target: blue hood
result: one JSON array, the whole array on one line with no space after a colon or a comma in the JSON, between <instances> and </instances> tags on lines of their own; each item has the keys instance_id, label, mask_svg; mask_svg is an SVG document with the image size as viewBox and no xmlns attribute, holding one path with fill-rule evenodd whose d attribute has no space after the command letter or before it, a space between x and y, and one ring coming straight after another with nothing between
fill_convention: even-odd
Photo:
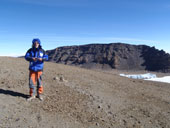
<instances>
[{"instance_id":1,"label":"blue hood","mask_svg":"<svg viewBox=\"0 0 170 128\"><path fill-rule=\"evenodd\" d=\"M36 38L32 40L32 42L33 46L35 42L38 42L41 46L41 42L40 39Z\"/></svg>"}]
</instances>

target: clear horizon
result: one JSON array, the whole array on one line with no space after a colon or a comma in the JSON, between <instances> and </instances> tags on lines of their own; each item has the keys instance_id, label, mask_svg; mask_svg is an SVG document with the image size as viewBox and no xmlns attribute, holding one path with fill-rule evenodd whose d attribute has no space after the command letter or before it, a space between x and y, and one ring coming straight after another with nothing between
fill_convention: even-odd
<instances>
[{"instance_id":1,"label":"clear horizon","mask_svg":"<svg viewBox=\"0 0 170 128\"><path fill-rule=\"evenodd\" d=\"M0 13L1 17L0 24L0 48L1 46L0 56L13 56L24 55L31 46L33 38L38 38L41 40L43 48L47 50L53 49L60 46L81 45L95 43L111 43L118 42L131 44L138 45L144 45L153 46L160 50L162 49L170 54L170 41L169 37L170 31L170 0L128 0L107 0L103 1L93 0L1 0L0 5Z\"/></svg>"}]
</instances>

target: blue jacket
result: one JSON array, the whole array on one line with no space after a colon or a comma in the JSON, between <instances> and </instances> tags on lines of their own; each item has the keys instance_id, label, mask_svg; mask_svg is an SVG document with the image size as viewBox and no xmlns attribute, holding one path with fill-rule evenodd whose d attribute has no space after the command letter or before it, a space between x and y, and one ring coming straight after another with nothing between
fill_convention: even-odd
<instances>
[{"instance_id":1,"label":"blue jacket","mask_svg":"<svg viewBox=\"0 0 170 128\"><path fill-rule=\"evenodd\" d=\"M29 69L30 70L37 72L38 71L43 71L44 63L45 59L47 62L48 58L48 55L45 54L45 52L41 47L40 45L40 47L36 49L37 48L30 48L27 52L25 56L25 59L30 62ZM38 61L40 60L35 61L34 62L32 58L41 58L44 60L42 61Z\"/></svg>"}]
</instances>

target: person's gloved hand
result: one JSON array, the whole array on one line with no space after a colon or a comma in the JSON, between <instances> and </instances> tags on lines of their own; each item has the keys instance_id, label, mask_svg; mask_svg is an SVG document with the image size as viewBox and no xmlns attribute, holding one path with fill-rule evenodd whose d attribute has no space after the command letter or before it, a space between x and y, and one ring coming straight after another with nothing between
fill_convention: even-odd
<instances>
[{"instance_id":1,"label":"person's gloved hand","mask_svg":"<svg viewBox=\"0 0 170 128\"><path fill-rule=\"evenodd\" d=\"M43 61L43 59L42 58L38 58L39 61Z\"/></svg>"},{"instance_id":2,"label":"person's gloved hand","mask_svg":"<svg viewBox=\"0 0 170 128\"><path fill-rule=\"evenodd\" d=\"M35 61L38 59L34 57L33 56L32 60Z\"/></svg>"}]
</instances>

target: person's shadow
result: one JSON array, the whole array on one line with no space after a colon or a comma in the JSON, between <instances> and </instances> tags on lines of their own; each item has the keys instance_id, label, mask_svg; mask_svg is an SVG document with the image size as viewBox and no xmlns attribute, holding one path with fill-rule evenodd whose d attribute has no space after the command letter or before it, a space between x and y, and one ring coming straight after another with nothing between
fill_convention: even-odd
<instances>
[{"instance_id":1,"label":"person's shadow","mask_svg":"<svg viewBox=\"0 0 170 128\"><path fill-rule=\"evenodd\" d=\"M13 96L17 97L28 98L28 95L26 95L22 93L17 92L9 90L0 89L0 94L10 95Z\"/></svg>"}]
</instances>

